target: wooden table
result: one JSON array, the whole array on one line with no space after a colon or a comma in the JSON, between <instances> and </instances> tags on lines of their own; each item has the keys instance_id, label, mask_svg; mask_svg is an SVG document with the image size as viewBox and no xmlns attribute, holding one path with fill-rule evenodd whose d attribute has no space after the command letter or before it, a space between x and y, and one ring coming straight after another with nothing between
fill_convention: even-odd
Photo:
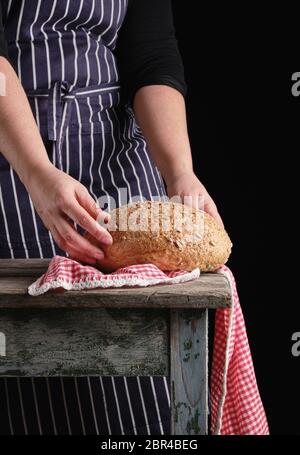
<instances>
[{"instance_id":1,"label":"wooden table","mask_svg":"<svg viewBox=\"0 0 300 455\"><path fill-rule=\"evenodd\" d=\"M27 294L27 287L46 270L49 260L24 259L20 260L0 260L0 345L2 355L0 359L0 376L136 375L170 375L171 421L172 434L207 434L208 356L207 338L208 334L207 316L209 308L214 309L230 306L230 286L225 277L219 274L208 273L191 282L173 285L160 285L142 288L104 289L53 293L32 297Z\"/></svg>"}]
</instances>

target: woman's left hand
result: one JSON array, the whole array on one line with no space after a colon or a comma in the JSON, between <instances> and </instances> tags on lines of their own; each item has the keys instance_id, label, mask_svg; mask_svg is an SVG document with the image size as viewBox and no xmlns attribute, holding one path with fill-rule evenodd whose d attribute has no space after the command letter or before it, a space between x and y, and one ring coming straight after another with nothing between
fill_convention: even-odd
<instances>
[{"instance_id":1,"label":"woman's left hand","mask_svg":"<svg viewBox=\"0 0 300 455\"><path fill-rule=\"evenodd\" d=\"M204 186L193 172L188 172L172 177L167 184L167 192L169 197L179 196L183 202L196 208L202 209L213 217L222 226L224 226L216 205ZM184 201L184 196L186 198Z\"/></svg>"}]
</instances>

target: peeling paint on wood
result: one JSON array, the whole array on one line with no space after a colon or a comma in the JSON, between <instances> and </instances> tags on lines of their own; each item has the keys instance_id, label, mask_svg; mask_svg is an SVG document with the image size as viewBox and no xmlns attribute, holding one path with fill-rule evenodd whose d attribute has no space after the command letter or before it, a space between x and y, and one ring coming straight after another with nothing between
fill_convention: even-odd
<instances>
[{"instance_id":1,"label":"peeling paint on wood","mask_svg":"<svg viewBox=\"0 0 300 455\"><path fill-rule=\"evenodd\" d=\"M188 435L207 434L207 415L208 411L207 396L208 391L207 376L208 349L207 344L207 310L201 311L191 310L186 311L171 311L170 334L171 368L170 366L171 384L171 400L172 404L171 419L172 434L181 435Z\"/></svg>"},{"instance_id":2,"label":"peeling paint on wood","mask_svg":"<svg viewBox=\"0 0 300 455\"><path fill-rule=\"evenodd\" d=\"M200 410L196 409L193 416L189 418L188 422L187 423L187 434L190 435L195 435L200 434L201 428L200 430L199 422L199 418L200 416L199 411Z\"/></svg>"},{"instance_id":3,"label":"peeling paint on wood","mask_svg":"<svg viewBox=\"0 0 300 455\"><path fill-rule=\"evenodd\" d=\"M127 309L119 310L101 309L79 309L8 310L0 310L0 331L6 335L6 357L1 357L0 364L0 375L19 376L99 375L168 375L169 351L168 329L169 321L169 312L165 310L131 310Z\"/></svg>"}]
</instances>

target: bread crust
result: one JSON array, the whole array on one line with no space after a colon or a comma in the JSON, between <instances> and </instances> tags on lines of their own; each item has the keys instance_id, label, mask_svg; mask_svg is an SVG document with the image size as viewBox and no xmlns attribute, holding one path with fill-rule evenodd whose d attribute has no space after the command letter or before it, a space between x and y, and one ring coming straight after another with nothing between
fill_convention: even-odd
<instances>
[{"instance_id":1,"label":"bread crust","mask_svg":"<svg viewBox=\"0 0 300 455\"><path fill-rule=\"evenodd\" d=\"M146 201L123 206L110 212L111 220L108 225L108 229L113 239L113 244L109 246L100 245L105 254L104 260L98 261L97 266L105 272L110 272L122 267L137 264L152 263L165 272L179 269L189 271L199 267L202 272L214 271L227 262L231 252L232 243L225 229L221 226L207 213L179 203ZM98 246L98 241L87 232L85 237Z\"/></svg>"}]
</instances>

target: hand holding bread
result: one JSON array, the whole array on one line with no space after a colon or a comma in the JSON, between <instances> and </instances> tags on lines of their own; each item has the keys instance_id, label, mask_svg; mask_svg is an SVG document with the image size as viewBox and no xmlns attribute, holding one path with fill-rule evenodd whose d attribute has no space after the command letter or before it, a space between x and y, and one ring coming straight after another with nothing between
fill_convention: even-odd
<instances>
[{"instance_id":1,"label":"hand holding bread","mask_svg":"<svg viewBox=\"0 0 300 455\"><path fill-rule=\"evenodd\" d=\"M202 272L213 271L219 268L228 260L231 250L232 244L228 235L223 227L207 213L179 203L146 201L123 206L110 212L110 221L107 227L109 232L113 239L113 244L102 246L105 254L104 258L96 262L101 270L110 272L122 267L137 264L152 263L163 271L178 270L192 270L199 267ZM98 241L87 232L86 238L97 246Z\"/></svg>"}]
</instances>

